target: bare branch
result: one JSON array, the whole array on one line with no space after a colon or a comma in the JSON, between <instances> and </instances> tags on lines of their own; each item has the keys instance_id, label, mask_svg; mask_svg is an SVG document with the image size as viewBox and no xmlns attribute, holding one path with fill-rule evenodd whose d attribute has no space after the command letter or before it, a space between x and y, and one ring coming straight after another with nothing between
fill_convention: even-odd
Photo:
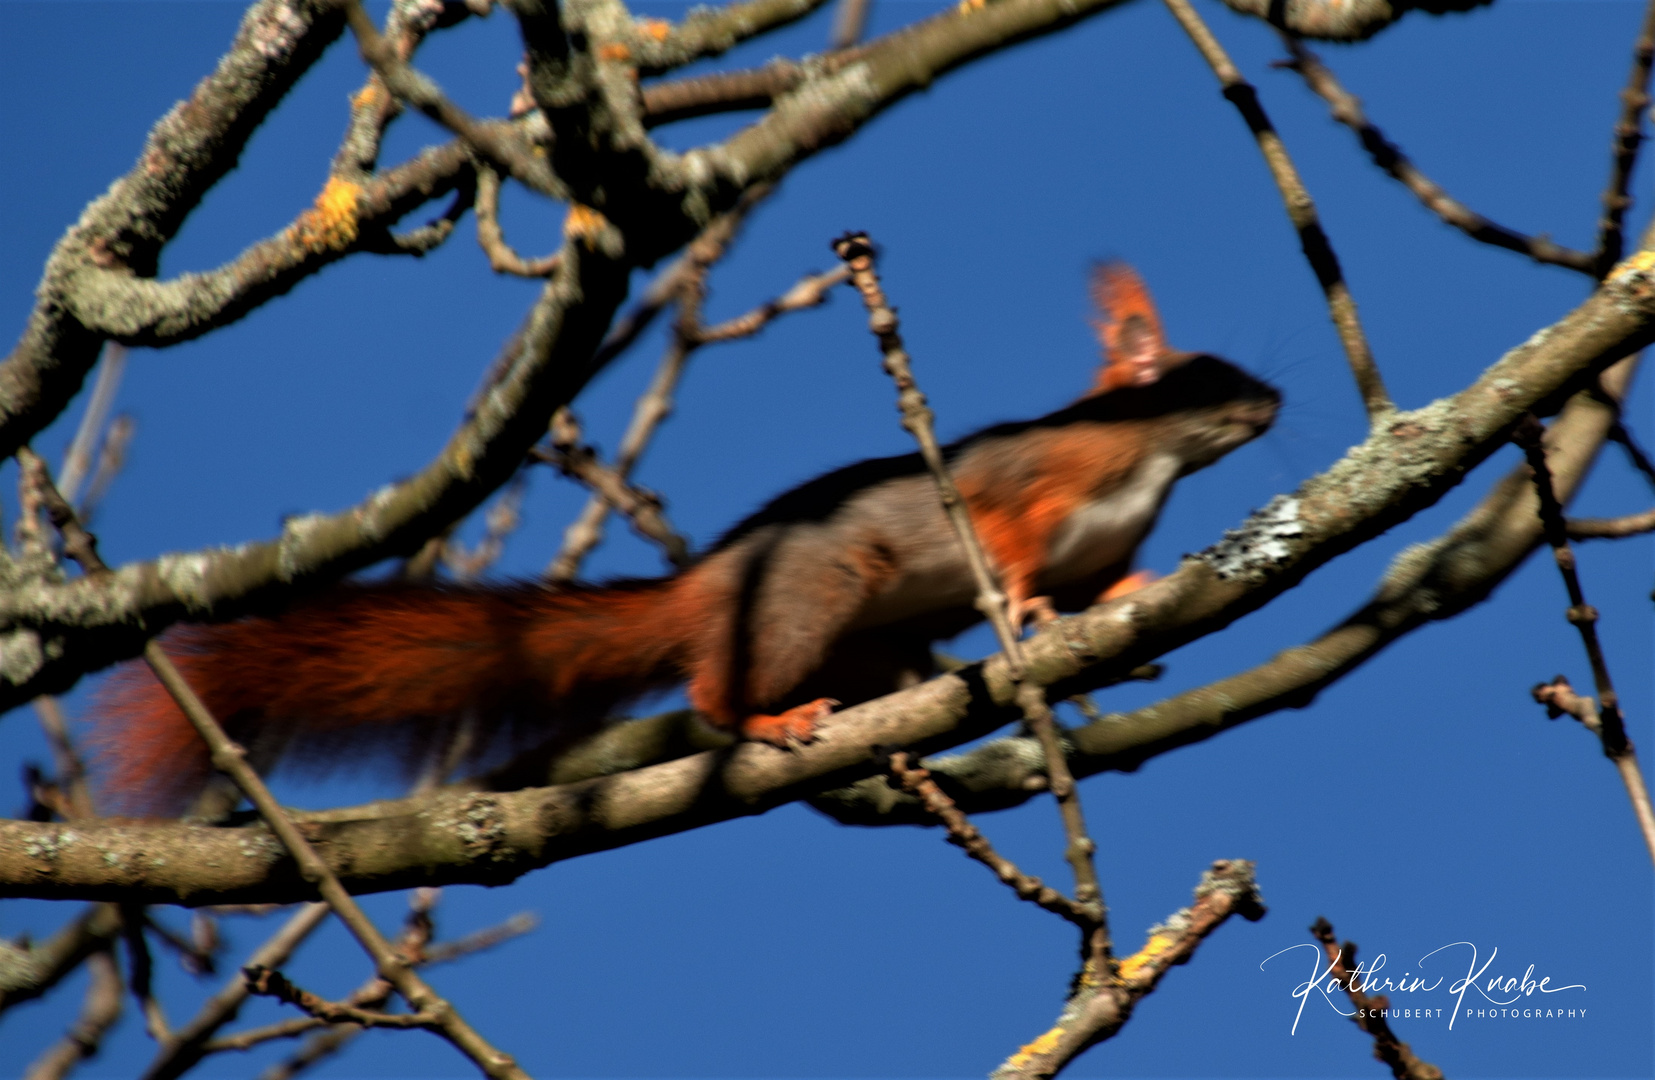
<instances>
[{"instance_id":1,"label":"bare branch","mask_svg":"<svg viewBox=\"0 0 1655 1080\"><path fill-rule=\"evenodd\" d=\"M1341 947L1337 942L1332 925L1324 918L1318 917L1310 930L1321 944L1329 962L1328 975L1342 985L1355 1008L1351 1018L1358 1027L1373 1038L1375 1058L1388 1066L1395 1080L1443 1080L1443 1073L1439 1068L1418 1058L1407 1043L1402 1041L1391 1031L1385 1014L1389 1007L1389 999L1383 995L1368 995L1362 986L1360 975L1352 967L1356 962L1356 944L1348 941Z\"/></svg>"},{"instance_id":2,"label":"bare branch","mask_svg":"<svg viewBox=\"0 0 1655 1080\"><path fill-rule=\"evenodd\" d=\"M1055 1025L1018 1051L991 1074L993 1080L1032 1080L1053 1077L1086 1049L1117 1034L1139 1002L1152 991L1170 967L1188 962L1203 940L1233 914L1256 922L1265 912L1253 875L1254 865L1246 860L1215 860L1195 890L1195 903L1172 914L1165 923L1152 928L1144 947L1120 963L1118 979L1090 978L1083 972Z\"/></svg>"},{"instance_id":3,"label":"bare branch","mask_svg":"<svg viewBox=\"0 0 1655 1080\"><path fill-rule=\"evenodd\" d=\"M391 93L414 106L461 138L473 151L532 190L551 198L566 198L567 192L544 160L504 134L497 126L478 122L447 98L431 79L412 68L394 45L380 34L358 0L340 0L364 60L369 63Z\"/></svg>"},{"instance_id":4,"label":"bare branch","mask_svg":"<svg viewBox=\"0 0 1655 1080\"><path fill-rule=\"evenodd\" d=\"M87 960L90 978L80 1015L63 1038L34 1061L24 1073L24 1080L61 1080L69 1075L79 1063L92 1057L98 1052L104 1035L113 1027L123 1011L123 989L118 967L111 951L106 948L92 954Z\"/></svg>"},{"instance_id":5,"label":"bare branch","mask_svg":"<svg viewBox=\"0 0 1655 1080\"><path fill-rule=\"evenodd\" d=\"M807 77L806 68L798 62L778 57L759 69L723 72L652 84L642 89L643 124L647 128L712 114L768 107L781 95L798 87Z\"/></svg>"},{"instance_id":6,"label":"bare branch","mask_svg":"<svg viewBox=\"0 0 1655 1080\"><path fill-rule=\"evenodd\" d=\"M98 903L89 906L50 938L25 950L0 940L0 966L6 973L0 989L0 1015L13 1006L41 997L94 954L109 950L122 934L121 919L114 904Z\"/></svg>"},{"instance_id":7,"label":"bare branch","mask_svg":"<svg viewBox=\"0 0 1655 1080\"><path fill-rule=\"evenodd\" d=\"M249 966L243 969L251 994L272 997L286 1004L294 1005L312 1017L326 1024L349 1023L364 1027L419 1028L436 1031L441 1030L437 1015L424 1011L408 1014L392 1014L324 999L291 983L280 972L265 968Z\"/></svg>"},{"instance_id":8,"label":"bare branch","mask_svg":"<svg viewBox=\"0 0 1655 1080\"><path fill-rule=\"evenodd\" d=\"M840 0L836 13L829 46L834 49L842 49L853 45L862 37L872 0Z\"/></svg>"},{"instance_id":9,"label":"bare branch","mask_svg":"<svg viewBox=\"0 0 1655 1080\"><path fill-rule=\"evenodd\" d=\"M530 453L534 459L554 466L565 474L584 483L599 497L626 516L639 534L659 545L670 563L681 570L691 564L688 542L673 529L665 517L662 502L659 496L630 484L622 477L618 469L606 467L599 461L595 450L580 442L580 428L572 413L565 409L554 415L552 426L552 446L548 448L537 447Z\"/></svg>"},{"instance_id":10,"label":"bare branch","mask_svg":"<svg viewBox=\"0 0 1655 1080\"><path fill-rule=\"evenodd\" d=\"M1419 171L1404 153L1364 116L1360 100L1346 90L1327 67L1296 38L1283 37L1293 58L1282 65L1299 73L1311 89L1329 103L1333 118L1354 131L1376 165L1402 184L1443 221L1483 243L1528 255L1537 262L1562 266L1598 277L1596 257L1558 245L1543 236L1529 237L1492 222L1461 204Z\"/></svg>"},{"instance_id":11,"label":"bare branch","mask_svg":"<svg viewBox=\"0 0 1655 1080\"><path fill-rule=\"evenodd\" d=\"M1371 424L1376 426L1396 411L1374 360L1340 264L1321 225L1316 208L1281 139L1259 102L1255 88L1244 78L1188 0L1165 0L1166 4L1219 79L1224 97L1236 107L1256 140L1283 199L1289 219L1298 234L1304 254L1320 284Z\"/></svg>"},{"instance_id":12,"label":"bare branch","mask_svg":"<svg viewBox=\"0 0 1655 1080\"><path fill-rule=\"evenodd\" d=\"M558 259L556 253L529 260L524 259L505 241L498 217L500 182L499 175L491 168L484 166L478 169L476 211L477 235L479 243L488 257L491 267L497 272L527 277L545 277L556 268Z\"/></svg>"},{"instance_id":13,"label":"bare branch","mask_svg":"<svg viewBox=\"0 0 1655 1080\"><path fill-rule=\"evenodd\" d=\"M733 208L712 221L688 246L684 254L652 282L641 302L611 330L599 352L601 356L614 356L628 347L668 303L677 303L679 312L670 341L645 392L638 398L615 458L613 472L623 482L629 478L658 427L671 414L674 394L691 355L699 347L693 332L699 330L701 304L707 270L725 254L751 210L774 190L773 184L757 184L746 190ZM546 578L553 582L574 580L585 557L601 542L611 502L596 491L565 531L562 547L546 569Z\"/></svg>"},{"instance_id":14,"label":"bare branch","mask_svg":"<svg viewBox=\"0 0 1655 1080\"><path fill-rule=\"evenodd\" d=\"M1569 539L1620 539L1655 532L1655 508L1643 512L1610 519L1596 518L1567 520L1566 533Z\"/></svg>"},{"instance_id":15,"label":"bare branch","mask_svg":"<svg viewBox=\"0 0 1655 1080\"><path fill-rule=\"evenodd\" d=\"M153 127L137 165L90 205L56 245L44 272L35 309L18 344L0 366L0 456L8 456L61 413L96 360L103 339L82 321L80 301L88 280L126 272L143 278L154 273L161 250L207 191L234 166L251 133L344 28L343 16L329 0L258 0L245 15L233 43L214 71Z\"/></svg>"},{"instance_id":16,"label":"bare branch","mask_svg":"<svg viewBox=\"0 0 1655 1080\"><path fill-rule=\"evenodd\" d=\"M1019 638L1022 606L1028 596L1007 597L977 537L967 505L952 478L934 431L932 412L914 380L894 309L888 304L876 272L874 247L866 234L848 234L834 242L835 251L849 268L852 285L859 291L869 314L869 325L883 352L883 366L897 387L903 427L913 435L937 486L939 498L964 552L977 588L976 607L993 627L1006 662L1007 676L1013 683L1016 700L1044 752L1051 792L1057 801L1067 837L1065 853L1075 878L1075 904L1089 915L1083 947L1085 970L1100 979L1113 963L1106 908L1093 857L1096 847L1088 834L1079 797L1057 733L1057 725L1045 696L1045 685L1031 678Z\"/></svg>"},{"instance_id":17,"label":"bare branch","mask_svg":"<svg viewBox=\"0 0 1655 1080\"><path fill-rule=\"evenodd\" d=\"M701 328L694 334L699 345L733 340L753 336L780 315L817 306L825 301L832 288L848 280L851 274L847 267L842 266L826 273L807 275L783 294L744 314L709 327Z\"/></svg>"},{"instance_id":18,"label":"bare branch","mask_svg":"<svg viewBox=\"0 0 1655 1080\"><path fill-rule=\"evenodd\" d=\"M906 751L892 754L890 761L891 774L945 827L950 842L961 848L971 857L987 867L1020 898L1058 915L1088 934L1096 927L1095 906L1081 906L1035 877L1024 873L1010 860L1001 855L940 788L927 770L912 763Z\"/></svg>"},{"instance_id":19,"label":"bare branch","mask_svg":"<svg viewBox=\"0 0 1655 1080\"><path fill-rule=\"evenodd\" d=\"M1226 5L1238 12L1255 16L1286 32L1308 38L1338 41L1354 41L1366 39L1386 28L1411 10L1417 9L1436 14L1469 10L1492 2L1492 0L1222 0Z\"/></svg>"},{"instance_id":20,"label":"bare branch","mask_svg":"<svg viewBox=\"0 0 1655 1080\"><path fill-rule=\"evenodd\" d=\"M209 1040L225 1025L233 1021L249 993L247 981L239 971L215 993L189 1022L177 1030L172 1040L165 1044L144 1072L142 1080L174 1080L192 1068L208 1051ZM285 964L295 948L325 921L331 911L325 903L311 902L302 905L277 932L253 953L246 964L263 968L277 968Z\"/></svg>"},{"instance_id":21,"label":"bare branch","mask_svg":"<svg viewBox=\"0 0 1655 1080\"><path fill-rule=\"evenodd\" d=\"M1632 202L1627 191L1640 146L1646 137L1642 133L1643 113L1650 103L1649 86L1652 65L1655 61L1655 0L1646 6L1643 22L1633 48L1633 59L1626 86L1620 93L1621 111L1612 132L1613 136L1611 169L1601 201L1603 209L1599 224L1595 271L1598 277L1607 275L1622 256L1624 245L1624 217Z\"/></svg>"}]
</instances>

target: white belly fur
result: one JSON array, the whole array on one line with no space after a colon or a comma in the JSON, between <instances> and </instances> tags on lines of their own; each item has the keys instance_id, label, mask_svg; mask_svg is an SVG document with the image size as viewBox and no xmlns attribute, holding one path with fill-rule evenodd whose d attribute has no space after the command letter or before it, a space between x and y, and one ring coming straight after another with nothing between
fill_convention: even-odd
<instances>
[{"instance_id":1,"label":"white belly fur","mask_svg":"<svg viewBox=\"0 0 1655 1080\"><path fill-rule=\"evenodd\" d=\"M1144 461L1123 486L1105 496L1077 508L1052 535L1041 584L1048 587L1084 578L1109 566L1128 560L1153 524L1182 463L1172 455L1158 454Z\"/></svg>"}]
</instances>

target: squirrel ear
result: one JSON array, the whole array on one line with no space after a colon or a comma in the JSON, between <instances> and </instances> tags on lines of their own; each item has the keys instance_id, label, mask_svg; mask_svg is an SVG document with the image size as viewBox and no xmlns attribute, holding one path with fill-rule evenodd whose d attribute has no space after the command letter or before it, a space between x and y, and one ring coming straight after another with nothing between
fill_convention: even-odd
<instances>
[{"instance_id":1,"label":"squirrel ear","mask_svg":"<svg viewBox=\"0 0 1655 1080\"><path fill-rule=\"evenodd\" d=\"M1166 344L1159 318L1146 286L1136 272L1123 262L1113 261L1096 265L1091 276L1091 295L1100 317L1093 321L1105 353L1105 361L1094 384L1093 392L1102 392L1128 386L1144 386L1156 382L1178 354Z\"/></svg>"}]
</instances>

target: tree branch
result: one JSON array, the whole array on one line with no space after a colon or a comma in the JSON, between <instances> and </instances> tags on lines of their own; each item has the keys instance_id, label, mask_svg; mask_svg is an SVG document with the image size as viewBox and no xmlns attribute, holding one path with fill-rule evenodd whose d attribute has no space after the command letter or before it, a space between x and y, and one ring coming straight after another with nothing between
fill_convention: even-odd
<instances>
[{"instance_id":1,"label":"tree branch","mask_svg":"<svg viewBox=\"0 0 1655 1080\"><path fill-rule=\"evenodd\" d=\"M1466 11L1492 2L1492 0L1222 0L1232 10L1260 18L1281 30L1302 37L1335 41L1356 41L1368 38L1386 28L1410 11L1416 9L1439 15L1450 11Z\"/></svg>"},{"instance_id":2,"label":"tree branch","mask_svg":"<svg viewBox=\"0 0 1655 1080\"><path fill-rule=\"evenodd\" d=\"M153 275L161 250L207 191L234 166L252 132L344 28L343 16L329 0L258 0L245 15L232 45L211 74L153 127L137 165L90 205L54 248L44 271L35 308L19 341L0 367L0 457L9 456L61 413L95 362L103 338L80 321L76 303L84 277L119 268L140 277Z\"/></svg>"},{"instance_id":3,"label":"tree branch","mask_svg":"<svg viewBox=\"0 0 1655 1080\"><path fill-rule=\"evenodd\" d=\"M1377 425L1395 410L1374 360L1353 299L1332 246L1320 222L1318 212L1279 135L1263 109L1255 88L1244 78L1188 0L1165 0L1166 4L1219 79L1224 97L1236 107L1255 139L1281 195L1290 221L1299 237L1303 252L1323 291L1331 315L1371 424Z\"/></svg>"},{"instance_id":4,"label":"tree branch","mask_svg":"<svg viewBox=\"0 0 1655 1080\"><path fill-rule=\"evenodd\" d=\"M1398 414L1329 469L1253 515L1242 527L1152 585L1073 617L1059 619L1023 644L1031 677L1060 698L1107 680L1257 609L1317 567L1435 502L1505 440L1522 415L1593 379L1604 366L1655 338L1655 252L1630 259L1581 306L1492 365L1468 389L1418 410ZM357 818L349 810L299 819L353 892L446 882L502 883L551 862L742 816L853 782L877 770L869 748L903 746L922 754L974 739L1011 718L1015 692L1002 658L993 659L836 714L822 725L829 737L788 751L751 743L585 782L505 794L440 793L382 803ZM220 830L185 824L98 824L90 826L0 821L0 888L17 895L199 904L298 898L306 892L291 863L257 826ZM1403 564L1410 580L1433 571L1429 553L1414 552ZM1098 733L1080 729L1070 734L1084 753L1096 753ZM1384 626L1355 626L1349 632L1370 643L1384 636ZM1442 569L1477 579L1477 570L1449 564ZM1130 759L1155 737L1140 734Z\"/></svg>"},{"instance_id":5,"label":"tree branch","mask_svg":"<svg viewBox=\"0 0 1655 1080\"><path fill-rule=\"evenodd\" d=\"M1531 237L1500 226L1461 204L1418 170L1405 154L1365 117L1360 100L1346 90L1327 67L1297 39L1289 36L1284 39L1293 58L1282 65L1300 74L1309 88L1328 102L1333 118L1353 130L1377 166L1402 184L1443 221L1480 242L1524 254L1543 264L1558 265L1598 277L1597 257L1558 245L1543 235Z\"/></svg>"}]
</instances>

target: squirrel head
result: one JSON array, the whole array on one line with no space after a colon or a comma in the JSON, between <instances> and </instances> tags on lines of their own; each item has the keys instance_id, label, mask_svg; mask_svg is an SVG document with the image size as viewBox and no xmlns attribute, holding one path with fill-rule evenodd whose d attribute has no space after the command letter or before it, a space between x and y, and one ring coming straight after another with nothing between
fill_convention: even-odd
<instances>
[{"instance_id":1,"label":"squirrel head","mask_svg":"<svg viewBox=\"0 0 1655 1080\"><path fill-rule=\"evenodd\" d=\"M1106 359L1087 398L1109 403L1124 416L1152 420L1157 440L1185 462L1184 472L1197 470L1269 429L1280 407L1281 393L1227 360L1212 355L1174 349L1167 343L1158 313L1143 281L1131 267L1119 261L1096 265L1091 278L1091 295L1099 313L1094 322Z\"/></svg>"}]
</instances>

